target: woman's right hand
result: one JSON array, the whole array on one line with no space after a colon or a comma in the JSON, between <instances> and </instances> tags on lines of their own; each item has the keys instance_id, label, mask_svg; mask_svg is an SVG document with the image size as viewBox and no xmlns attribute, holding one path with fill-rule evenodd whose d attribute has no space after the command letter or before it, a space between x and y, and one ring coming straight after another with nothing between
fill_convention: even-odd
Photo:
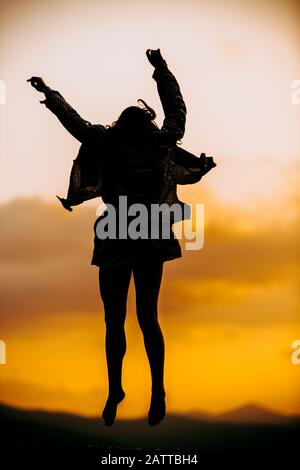
<instances>
[{"instance_id":1,"label":"woman's right hand","mask_svg":"<svg viewBox=\"0 0 300 470\"><path fill-rule=\"evenodd\" d=\"M151 50L153 49L148 49L146 52L147 57L149 61L154 68L165 63L165 61L162 56L160 50L161 49Z\"/></svg>"},{"instance_id":2,"label":"woman's right hand","mask_svg":"<svg viewBox=\"0 0 300 470\"><path fill-rule=\"evenodd\" d=\"M205 153L201 153L199 162L203 171L203 174L207 173L209 171L216 166L218 165L216 164L211 156L207 157Z\"/></svg>"},{"instance_id":3,"label":"woman's right hand","mask_svg":"<svg viewBox=\"0 0 300 470\"><path fill-rule=\"evenodd\" d=\"M31 83L31 84L37 91L42 92L43 92L48 88L44 81L41 77L32 77L26 81Z\"/></svg>"}]
</instances>

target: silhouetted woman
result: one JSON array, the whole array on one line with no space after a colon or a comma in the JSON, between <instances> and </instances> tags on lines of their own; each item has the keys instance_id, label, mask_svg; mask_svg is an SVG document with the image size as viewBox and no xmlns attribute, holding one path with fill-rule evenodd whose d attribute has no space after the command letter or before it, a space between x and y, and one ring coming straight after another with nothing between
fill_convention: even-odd
<instances>
[{"instance_id":1,"label":"silhouetted woman","mask_svg":"<svg viewBox=\"0 0 300 470\"><path fill-rule=\"evenodd\" d=\"M152 204L178 204L183 208L184 204L177 198L176 185L195 183L215 165L212 158L201 154L201 158L196 157L175 145L184 135L186 116L186 109L178 83L158 50L147 49L146 56L155 69L153 74L165 114L163 125L160 130L154 122L156 114L142 99L143 107L133 106L126 108L111 126L93 125L79 116L58 91L51 90L39 76L27 80L39 91L45 93L46 99L42 101L58 118L68 131L82 143L78 156L73 162L67 199L59 198L65 209L72 210L71 205L77 205L88 199L101 196L107 208L109 204L116 208L117 234L119 233L119 196L127 196L127 207L139 203L150 209ZM106 330L105 338L109 391L102 416L107 426L114 422L118 405L125 396L122 386L122 364L126 349L126 341L124 328L127 296L131 276L133 272L136 294L136 308L138 321L143 334L145 347L151 371L152 387L151 403L148 413L148 423L153 426L162 420L166 412L164 378L164 339L158 320L157 306L163 271L163 262L182 257L180 244L171 229L169 238L162 238L162 222L158 223L159 239L143 238L99 237L97 230L98 225L109 214L106 209L97 219L94 225L94 249L91 264L99 266L99 288L104 307ZM126 223L130 223L135 218L129 216ZM171 218L170 225L175 222Z\"/></svg>"}]
</instances>

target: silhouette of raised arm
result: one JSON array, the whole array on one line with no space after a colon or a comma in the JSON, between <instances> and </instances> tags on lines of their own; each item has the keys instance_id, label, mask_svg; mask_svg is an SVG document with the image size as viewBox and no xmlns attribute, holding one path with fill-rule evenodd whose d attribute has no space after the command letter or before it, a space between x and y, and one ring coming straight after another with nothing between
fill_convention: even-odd
<instances>
[{"instance_id":1,"label":"silhouette of raised arm","mask_svg":"<svg viewBox=\"0 0 300 470\"><path fill-rule=\"evenodd\" d=\"M30 83L36 90L45 93L45 99L39 102L43 104L54 113L65 128L72 136L81 142L85 142L92 139L99 139L105 131L105 127L99 124L95 125L81 117L64 98L58 91L54 90L47 86L41 77L32 77L26 81L32 82Z\"/></svg>"},{"instance_id":2,"label":"silhouette of raised arm","mask_svg":"<svg viewBox=\"0 0 300 470\"><path fill-rule=\"evenodd\" d=\"M146 54L148 59L155 69L152 77L157 83L158 93L161 101L165 116L161 130L161 135L160 139L166 141L166 143L175 143L183 137L185 130L186 117L187 109L178 83L175 77L169 69L166 62L161 55L160 49L155 50L147 49Z\"/></svg>"}]
</instances>

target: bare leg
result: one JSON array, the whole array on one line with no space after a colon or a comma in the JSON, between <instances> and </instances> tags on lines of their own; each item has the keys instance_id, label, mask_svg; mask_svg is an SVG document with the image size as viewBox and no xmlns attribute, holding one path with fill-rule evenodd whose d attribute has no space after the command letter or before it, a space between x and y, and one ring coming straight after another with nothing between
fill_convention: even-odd
<instances>
[{"instance_id":1,"label":"bare leg","mask_svg":"<svg viewBox=\"0 0 300 470\"><path fill-rule=\"evenodd\" d=\"M143 335L145 347L151 371L152 389L151 405L148 414L148 424L154 425L161 421L165 415L166 410L165 403L164 372L164 360L165 348L163 335L158 320L157 305L163 270L163 263L153 263L150 265L136 265L133 270L136 290L136 296L137 316Z\"/></svg>"},{"instance_id":2,"label":"bare leg","mask_svg":"<svg viewBox=\"0 0 300 470\"><path fill-rule=\"evenodd\" d=\"M126 340L124 326L126 315L126 303L132 268L127 266L123 267L113 266L102 266L99 271L99 279L100 293L103 301L105 314L106 332L105 344L109 387L109 392L107 401L104 409L102 415L106 425L112 425L115 419L117 406L125 396L122 386L122 366L123 360L126 350Z\"/></svg>"}]
</instances>

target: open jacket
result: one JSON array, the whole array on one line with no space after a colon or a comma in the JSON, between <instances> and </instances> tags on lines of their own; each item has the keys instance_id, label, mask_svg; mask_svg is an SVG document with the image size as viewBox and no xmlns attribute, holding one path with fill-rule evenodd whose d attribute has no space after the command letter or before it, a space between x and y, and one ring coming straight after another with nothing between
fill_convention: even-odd
<instances>
[{"instance_id":1,"label":"open jacket","mask_svg":"<svg viewBox=\"0 0 300 470\"><path fill-rule=\"evenodd\" d=\"M72 211L72 206L78 205L87 200L102 196L104 203L112 202L118 194L126 194L131 195L133 201L143 201L143 197L148 201L149 189L156 187L155 197L152 201L160 204L165 203L171 206L175 203L180 204L182 208L186 205L177 198L177 184L183 185L196 183L212 168L217 165L202 153L200 158L181 148L176 142L184 136L186 117L186 107L178 83L165 62L156 67L152 76L157 83L157 88L162 104L165 116L162 128L145 134L145 145L137 152L137 148L124 145L121 149L108 140L108 128L98 124L94 125L84 119L70 106L59 92L48 88L45 92L45 100L40 102L53 112L64 126L81 144L77 157L73 160L66 199L58 196L62 204L67 210ZM131 193L132 188L138 181L135 190Z\"/></svg>"}]
</instances>

